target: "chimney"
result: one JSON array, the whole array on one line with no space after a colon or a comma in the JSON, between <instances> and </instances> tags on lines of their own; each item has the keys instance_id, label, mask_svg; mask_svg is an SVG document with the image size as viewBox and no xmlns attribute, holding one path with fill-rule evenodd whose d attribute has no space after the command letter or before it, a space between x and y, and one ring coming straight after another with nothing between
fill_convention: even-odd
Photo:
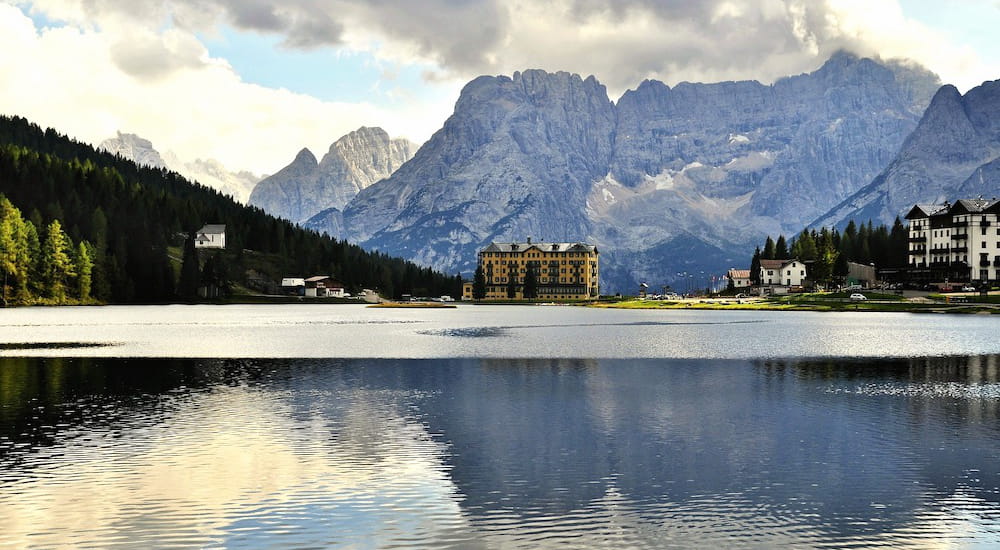
<instances>
[{"instance_id":1,"label":"chimney","mask_svg":"<svg viewBox=\"0 0 1000 550\"><path fill-rule=\"evenodd\" d=\"M529 235L526 239L527 244L531 245L531 238Z\"/></svg>"}]
</instances>

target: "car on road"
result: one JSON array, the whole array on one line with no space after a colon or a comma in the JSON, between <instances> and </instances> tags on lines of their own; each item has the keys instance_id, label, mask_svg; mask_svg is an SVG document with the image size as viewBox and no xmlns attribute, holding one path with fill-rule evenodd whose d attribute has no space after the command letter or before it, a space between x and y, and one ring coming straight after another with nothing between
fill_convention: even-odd
<instances>
[{"instance_id":1,"label":"car on road","mask_svg":"<svg viewBox=\"0 0 1000 550\"><path fill-rule=\"evenodd\" d=\"M867 298L864 294L858 293L852 293L849 297L851 301L863 301L867 300Z\"/></svg>"},{"instance_id":2,"label":"car on road","mask_svg":"<svg viewBox=\"0 0 1000 550\"><path fill-rule=\"evenodd\" d=\"M972 286L965 286L960 289L964 292L975 292L976 290L976 288Z\"/></svg>"}]
</instances>

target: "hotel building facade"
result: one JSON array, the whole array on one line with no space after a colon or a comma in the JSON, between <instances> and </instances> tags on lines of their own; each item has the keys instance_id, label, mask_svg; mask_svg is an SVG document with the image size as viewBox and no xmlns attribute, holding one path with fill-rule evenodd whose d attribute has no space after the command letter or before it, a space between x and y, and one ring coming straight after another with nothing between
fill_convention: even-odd
<instances>
[{"instance_id":1,"label":"hotel building facade","mask_svg":"<svg viewBox=\"0 0 1000 550\"><path fill-rule=\"evenodd\" d=\"M525 242L503 243L492 243L478 253L478 266L484 270L486 285L486 294L484 300L524 300L524 282L529 269L534 270L538 300L576 300L597 298L599 294L599 254L597 246L585 243L549 242L534 243L529 239ZM473 283L465 283L463 290L463 299L472 300ZM511 286L514 291L514 298L510 297Z\"/></svg>"},{"instance_id":2,"label":"hotel building facade","mask_svg":"<svg viewBox=\"0 0 1000 550\"><path fill-rule=\"evenodd\" d=\"M962 282L985 283L1000 280L1000 227L997 222L1000 214L1000 200L970 199L937 205L919 204L914 206L906 216L908 223L908 263L910 280L916 282Z\"/></svg>"}]
</instances>

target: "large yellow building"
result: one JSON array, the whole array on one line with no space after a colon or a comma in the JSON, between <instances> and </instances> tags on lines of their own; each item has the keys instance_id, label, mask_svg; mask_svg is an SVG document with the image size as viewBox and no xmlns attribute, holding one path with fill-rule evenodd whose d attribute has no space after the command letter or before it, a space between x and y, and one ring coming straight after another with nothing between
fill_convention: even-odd
<instances>
[{"instance_id":1,"label":"large yellow building","mask_svg":"<svg viewBox=\"0 0 1000 550\"><path fill-rule=\"evenodd\" d=\"M524 300L525 279L529 269L534 271L536 282L536 299L560 300L596 298L599 294L599 272L598 251L596 246L584 243L533 243L529 239L522 243L492 243L478 253L478 265L484 270L486 282L486 300ZM465 283L462 297L467 300L473 299L473 283Z\"/></svg>"}]
</instances>

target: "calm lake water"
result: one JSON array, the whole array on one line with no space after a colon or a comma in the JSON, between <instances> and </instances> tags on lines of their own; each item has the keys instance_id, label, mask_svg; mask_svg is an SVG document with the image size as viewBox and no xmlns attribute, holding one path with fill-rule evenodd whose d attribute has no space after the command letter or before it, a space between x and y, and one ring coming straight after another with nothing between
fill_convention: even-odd
<instances>
[{"instance_id":1,"label":"calm lake water","mask_svg":"<svg viewBox=\"0 0 1000 550\"><path fill-rule=\"evenodd\" d=\"M771 312L613 311L558 307L466 307L453 310L378 310L347 306L166 306L162 307L0 309L0 548L469 548L914 547L997 547L1000 535L1000 319L977 316Z\"/></svg>"}]
</instances>

